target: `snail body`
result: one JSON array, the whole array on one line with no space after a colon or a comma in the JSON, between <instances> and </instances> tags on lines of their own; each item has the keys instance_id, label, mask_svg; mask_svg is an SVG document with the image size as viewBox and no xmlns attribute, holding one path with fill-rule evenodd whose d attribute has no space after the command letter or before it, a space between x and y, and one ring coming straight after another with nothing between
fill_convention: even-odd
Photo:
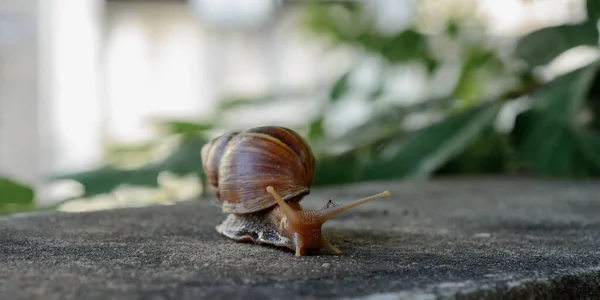
<instances>
[{"instance_id":1,"label":"snail body","mask_svg":"<svg viewBox=\"0 0 600 300\"><path fill-rule=\"evenodd\" d=\"M323 239L320 227L332 217L359 205L389 195L388 191L344 205L329 205L319 210L305 210L299 203L309 192L314 179L315 161L312 150L306 140L297 133L287 128L275 126L262 126L248 129L243 131L226 133L212 140L203 147L201 152L203 168L207 176L210 187L222 204L222 211L228 214L225 220L216 227L217 232L235 241L259 244L269 244L294 250L297 256L327 248L338 254L342 252Z\"/></svg>"}]
</instances>

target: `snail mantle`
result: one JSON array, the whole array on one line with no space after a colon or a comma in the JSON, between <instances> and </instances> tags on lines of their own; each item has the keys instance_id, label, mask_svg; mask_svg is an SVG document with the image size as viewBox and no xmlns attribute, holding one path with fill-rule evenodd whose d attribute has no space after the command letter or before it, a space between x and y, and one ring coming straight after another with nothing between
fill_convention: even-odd
<instances>
[{"instance_id":1,"label":"snail mantle","mask_svg":"<svg viewBox=\"0 0 600 300\"><path fill-rule=\"evenodd\" d=\"M214 227L225 219L221 209L210 201L191 201L177 205L124 209L75 214L49 213L0 219L0 299L289 299L467 299L591 299L600 294L600 198L600 181L570 181L524 178L496 178L476 179L438 179L430 182L394 182L359 184L323 189L314 188L302 203L305 208L316 209L323 207L323 199L331 199L341 205L388 189L394 196L370 202L331 219L323 228L324 238L344 251L341 257L325 250L322 254L294 257L293 250L274 246L235 242L217 233Z\"/></svg>"}]
</instances>

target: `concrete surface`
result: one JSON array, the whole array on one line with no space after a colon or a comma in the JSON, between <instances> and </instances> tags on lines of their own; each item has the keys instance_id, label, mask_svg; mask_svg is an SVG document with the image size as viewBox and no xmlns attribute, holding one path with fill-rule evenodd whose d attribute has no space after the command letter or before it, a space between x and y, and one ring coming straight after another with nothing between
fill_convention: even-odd
<instances>
[{"instance_id":1,"label":"concrete surface","mask_svg":"<svg viewBox=\"0 0 600 300\"><path fill-rule=\"evenodd\" d=\"M176 205L73 214L50 213L34 216L0 219L0 299L353 299L600 299L600 181L577 182L535 179L449 179L430 182L395 182L355 185L313 191L302 204L309 208L323 207L329 197L339 203L389 189L393 195L341 215L330 221L324 227L324 235L345 254L338 257L326 253L316 256L295 257L291 251L273 247L236 243L218 235L213 227L224 218L213 198Z\"/></svg>"}]
</instances>

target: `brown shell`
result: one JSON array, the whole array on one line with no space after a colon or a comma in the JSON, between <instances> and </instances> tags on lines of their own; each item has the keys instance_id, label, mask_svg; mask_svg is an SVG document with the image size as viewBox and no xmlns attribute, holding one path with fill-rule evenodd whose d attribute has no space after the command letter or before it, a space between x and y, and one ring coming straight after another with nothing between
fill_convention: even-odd
<instances>
[{"instance_id":1,"label":"brown shell","mask_svg":"<svg viewBox=\"0 0 600 300\"><path fill-rule=\"evenodd\" d=\"M302 197L310 192L310 188L314 180L314 169L315 163L312 151L305 139L295 132L287 128L274 126L264 126L252 128L238 133L229 133L214 140L202 149L203 163L212 189L223 203L223 211L238 214L257 212L277 204L270 194L266 192L266 187L272 185L285 201L299 201Z\"/></svg>"},{"instance_id":2,"label":"brown shell","mask_svg":"<svg viewBox=\"0 0 600 300\"><path fill-rule=\"evenodd\" d=\"M207 174L208 183L209 183L212 190L216 195L218 197L220 197L218 189L219 167L220 162L224 148L231 139L233 137L239 133L237 132L230 132L216 138L211 141L202 147L201 154L202 160L202 164L205 174Z\"/></svg>"}]
</instances>

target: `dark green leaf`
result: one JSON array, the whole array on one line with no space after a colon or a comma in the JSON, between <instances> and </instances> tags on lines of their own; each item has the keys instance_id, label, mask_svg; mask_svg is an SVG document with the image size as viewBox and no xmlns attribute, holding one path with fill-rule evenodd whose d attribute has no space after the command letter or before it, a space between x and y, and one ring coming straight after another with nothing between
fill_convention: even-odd
<instances>
[{"instance_id":1,"label":"dark green leaf","mask_svg":"<svg viewBox=\"0 0 600 300\"><path fill-rule=\"evenodd\" d=\"M579 132L579 137L581 141L582 153L586 159L592 163L597 171L596 173L599 174L598 170L600 170L600 133L582 132L584 133Z\"/></svg>"},{"instance_id":2,"label":"dark green leaf","mask_svg":"<svg viewBox=\"0 0 600 300\"><path fill-rule=\"evenodd\" d=\"M428 75L432 75L438 68L440 64L441 63L437 60L428 56L426 57L425 58L425 64L428 74Z\"/></svg>"},{"instance_id":3,"label":"dark green leaf","mask_svg":"<svg viewBox=\"0 0 600 300\"><path fill-rule=\"evenodd\" d=\"M446 32L450 37L455 38L457 37L460 32L461 28L461 25L458 20L454 19L452 19L448 21L446 25Z\"/></svg>"},{"instance_id":4,"label":"dark green leaf","mask_svg":"<svg viewBox=\"0 0 600 300\"><path fill-rule=\"evenodd\" d=\"M417 57L424 57L427 49L426 38L419 33L413 30L406 30L389 39L380 50L380 53L391 62L394 63L404 62Z\"/></svg>"},{"instance_id":5,"label":"dark green leaf","mask_svg":"<svg viewBox=\"0 0 600 300\"><path fill-rule=\"evenodd\" d=\"M381 36L375 32L368 32L361 34L358 38L349 40L350 45L361 47L367 51L380 55L384 46L390 41L386 38Z\"/></svg>"},{"instance_id":6,"label":"dark green leaf","mask_svg":"<svg viewBox=\"0 0 600 300\"><path fill-rule=\"evenodd\" d=\"M596 22L600 17L600 1L596 0L587 0L586 3L586 7L588 19L594 22Z\"/></svg>"},{"instance_id":7,"label":"dark green leaf","mask_svg":"<svg viewBox=\"0 0 600 300\"><path fill-rule=\"evenodd\" d=\"M589 113L590 117L589 123L585 125L587 125L590 129L600 133L600 74L597 74L592 83L587 103L587 109Z\"/></svg>"},{"instance_id":8,"label":"dark green leaf","mask_svg":"<svg viewBox=\"0 0 600 300\"><path fill-rule=\"evenodd\" d=\"M352 153L342 155L326 157L320 157L316 165L315 172L315 180L313 184L316 186L342 184L359 180L359 172L361 168L361 162L357 155Z\"/></svg>"},{"instance_id":9,"label":"dark green leaf","mask_svg":"<svg viewBox=\"0 0 600 300\"><path fill-rule=\"evenodd\" d=\"M470 146L462 153L435 172L436 175L441 175L448 174L452 175L457 174L500 174L510 172L510 166L514 163L514 159L508 151L509 147L506 136L500 133L492 126L488 126Z\"/></svg>"},{"instance_id":10,"label":"dark green leaf","mask_svg":"<svg viewBox=\"0 0 600 300\"><path fill-rule=\"evenodd\" d=\"M330 93L330 101L335 102L339 100L343 95L346 91L348 87L348 82L350 74L350 70L349 72L344 73L335 83L332 87Z\"/></svg>"},{"instance_id":11,"label":"dark green leaf","mask_svg":"<svg viewBox=\"0 0 600 300\"><path fill-rule=\"evenodd\" d=\"M549 175L571 177L576 177L600 175L600 137L582 129L577 129L542 110L531 110L520 114L517 118L513 132L513 140L517 150L522 159L528 162L530 166L539 172Z\"/></svg>"},{"instance_id":12,"label":"dark green leaf","mask_svg":"<svg viewBox=\"0 0 600 300\"><path fill-rule=\"evenodd\" d=\"M541 109L555 117L563 119L567 122L573 121L584 105L590 91L591 85L598 71L598 61L577 69L557 77L533 95L536 109Z\"/></svg>"},{"instance_id":13,"label":"dark green leaf","mask_svg":"<svg viewBox=\"0 0 600 300\"><path fill-rule=\"evenodd\" d=\"M0 177L0 207L7 204L28 205L34 203L35 192L32 188L24 184L6 177Z\"/></svg>"},{"instance_id":14,"label":"dark green leaf","mask_svg":"<svg viewBox=\"0 0 600 300\"><path fill-rule=\"evenodd\" d=\"M575 24L571 24L544 28L533 32L523 37L518 43L516 50L516 55L527 62L532 67L547 64L559 55L572 48L583 45L597 46L599 37L596 25L596 20Z\"/></svg>"},{"instance_id":15,"label":"dark green leaf","mask_svg":"<svg viewBox=\"0 0 600 300\"><path fill-rule=\"evenodd\" d=\"M590 87L598 71L598 61L560 76L548 84L534 95L535 104L534 108L521 114L517 117L513 134L513 141L521 158L537 171L550 175L559 176L570 176L574 177L596 175L600 173L600 147L597 141L599 137L577 121L578 117L583 109L590 93Z\"/></svg>"},{"instance_id":16,"label":"dark green leaf","mask_svg":"<svg viewBox=\"0 0 600 300\"><path fill-rule=\"evenodd\" d=\"M488 127L495 118L501 106L501 103L488 103L488 104L457 115L452 116L443 121L427 127L399 140L394 144L393 140L388 147L398 147L388 158L381 158L365 167L361 177L367 180L398 178L421 178L429 176L433 172L452 158L464 151L479 135L482 130Z\"/></svg>"}]
</instances>

